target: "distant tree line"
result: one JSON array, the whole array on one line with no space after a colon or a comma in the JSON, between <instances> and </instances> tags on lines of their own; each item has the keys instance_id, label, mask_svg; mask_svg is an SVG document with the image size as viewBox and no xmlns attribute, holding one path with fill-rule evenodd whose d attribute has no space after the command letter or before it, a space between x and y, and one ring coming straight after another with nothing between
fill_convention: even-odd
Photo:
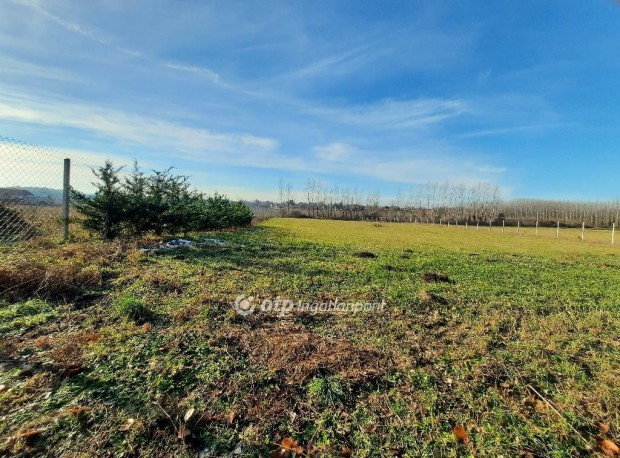
<instances>
[{"instance_id":1,"label":"distant tree line","mask_svg":"<svg viewBox=\"0 0 620 458\"><path fill-rule=\"evenodd\" d=\"M279 202L254 202L253 207L259 209L266 216L281 216L357 220L439 223L483 223L504 221L508 225L514 224L533 225L538 221L541 225L555 225L559 220L562 224L578 226L584 223L590 227L606 227L619 221L620 211L620 200L593 202L561 201L530 199L502 200L499 186L490 183L460 184L431 182L397 190L396 196L388 202L383 202L379 193L364 193L358 189L327 185L317 179L312 178L307 181L304 186L296 195L291 184L281 180L279 184Z\"/></svg>"},{"instance_id":2,"label":"distant tree line","mask_svg":"<svg viewBox=\"0 0 620 458\"><path fill-rule=\"evenodd\" d=\"M82 216L81 223L83 227L105 239L111 239L121 236L136 236L151 232L157 235L187 233L193 231L212 230L246 226L250 224L253 216L251 211L244 203L231 201L221 195L207 196L191 188L187 177L173 174L171 170L153 171L151 175L144 174L136 163L131 174L122 180L119 174L121 168L115 168L112 162L107 161L104 166L94 170L96 191L92 196L72 190L72 204Z\"/></svg>"}]
</instances>

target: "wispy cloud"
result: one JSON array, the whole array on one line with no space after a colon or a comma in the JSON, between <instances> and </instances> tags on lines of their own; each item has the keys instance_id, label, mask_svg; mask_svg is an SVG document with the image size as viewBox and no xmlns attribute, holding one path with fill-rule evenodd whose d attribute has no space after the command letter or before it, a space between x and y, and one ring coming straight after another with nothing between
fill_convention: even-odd
<instances>
[{"instance_id":1,"label":"wispy cloud","mask_svg":"<svg viewBox=\"0 0 620 458\"><path fill-rule=\"evenodd\" d=\"M504 135L527 132L540 132L552 129L576 125L575 123L563 122L551 122L551 123L524 125L479 130L459 135L459 138L473 138L495 136Z\"/></svg>"},{"instance_id":2,"label":"wispy cloud","mask_svg":"<svg viewBox=\"0 0 620 458\"><path fill-rule=\"evenodd\" d=\"M339 142L335 142L324 146L318 146L314 147L314 151L317 156L322 159L329 161L341 161L350 158L357 150L357 148L351 145L344 143Z\"/></svg>"},{"instance_id":3,"label":"wispy cloud","mask_svg":"<svg viewBox=\"0 0 620 458\"><path fill-rule=\"evenodd\" d=\"M205 77L213 82L220 83L220 75L213 71L206 68L194 66L185 65L174 63L169 63L162 64L167 68L183 72L193 73Z\"/></svg>"},{"instance_id":4,"label":"wispy cloud","mask_svg":"<svg viewBox=\"0 0 620 458\"><path fill-rule=\"evenodd\" d=\"M121 54L144 62L148 65L158 66L178 72L195 75L203 78L223 88L236 91L243 94L253 96L258 95L253 92L224 81L219 73L203 66L193 65L177 62L162 60L152 56L142 50L126 46L122 42L119 38L96 28L90 27L67 19L49 9L40 0L10 0L13 2L20 5L28 7L57 25L68 31L86 38L101 45L114 49Z\"/></svg>"},{"instance_id":5,"label":"wispy cloud","mask_svg":"<svg viewBox=\"0 0 620 458\"><path fill-rule=\"evenodd\" d=\"M369 57L368 51L373 47L374 43L368 43L343 52L322 58L310 64L278 76L275 80L299 79L303 79L316 76L328 72L332 74L346 73L350 71L354 68L363 65Z\"/></svg>"},{"instance_id":6,"label":"wispy cloud","mask_svg":"<svg viewBox=\"0 0 620 458\"><path fill-rule=\"evenodd\" d=\"M37 0L12 0L13 2L30 8L47 18L59 26L69 31L83 36L91 40L101 44L108 45L114 44L114 38L96 29L84 26L66 19L45 8L41 2Z\"/></svg>"},{"instance_id":7,"label":"wispy cloud","mask_svg":"<svg viewBox=\"0 0 620 458\"><path fill-rule=\"evenodd\" d=\"M164 159L174 164L180 161L260 168L268 168L309 173L344 174L405 183L417 183L429 180L450 179L461 181L477 181L502 172L503 168L478 164L469 160L459 160L437 151L429 157L428 150L422 147L411 151L363 150L345 142L335 142L313 148L315 159L281 153L278 139L240 132L221 132L176 123L160 119L59 100L48 100L44 102L25 97L18 98L0 94L0 120L63 128L79 129L106 138L110 142L119 142L142 147L140 157Z\"/></svg>"},{"instance_id":8,"label":"wispy cloud","mask_svg":"<svg viewBox=\"0 0 620 458\"><path fill-rule=\"evenodd\" d=\"M480 165L468 160L461 160L450 157L438 155L431 157L426 157L422 154L416 154L414 158L403 160L393 160L388 159L382 160L365 160L349 164L349 169L358 174L381 179L385 181L412 184L446 180L458 183L476 183L482 181L494 181L501 174L505 172L505 168Z\"/></svg>"},{"instance_id":9,"label":"wispy cloud","mask_svg":"<svg viewBox=\"0 0 620 458\"><path fill-rule=\"evenodd\" d=\"M227 155L233 158L229 162L239 163L234 158L252 153L271 152L278 148L277 140L245 133L218 132L205 128L191 127L155 118L151 118L124 112L62 101L51 101L43 102L30 99L10 97L0 95L0 119L34 124L81 129L113 139L145 146L159 150L172 149L176 151L209 154L212 160L215 155Z\"/></svg>"},{"instance_id":10,"label":"wispy cloud","mask_svg":"<svg viewBox=\"0 0 620 458\"><path fill-rule=\"evenodd\" d=\"M0 56L0 75L15 75L21 77L26 77L39 79L54 80L70 83L74 83L78 82L83 83L84 79L64 69L47 65L47 66L40 65L4 56Z\"/></svg>"},{"instance_id":11,"label":"wispy cloud","mask_svg":"<svg viewBox=\"0 0 620 458\"><path fill-rule=\"evenodd\" d=\"M311 108L307 111L313 114L321 116L337 122L379 128L401 129L427 127L462 115L471 111L468 102L461 99L419 99L402 101L390 100L384 100L376 103L364 105L357 105L339 108Z\"/></svg>"}]
</instances>

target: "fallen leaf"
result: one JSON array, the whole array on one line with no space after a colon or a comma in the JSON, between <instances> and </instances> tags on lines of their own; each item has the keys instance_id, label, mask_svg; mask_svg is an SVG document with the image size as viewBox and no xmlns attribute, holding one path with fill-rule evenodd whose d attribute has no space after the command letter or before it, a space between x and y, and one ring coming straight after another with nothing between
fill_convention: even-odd
<instances>
[{"instance_id":1,"label":"fallen leaf","mask_svg":"<svg viewBox=\"0 0 620 458\"><path fill-rule=\"evenodd\" d=\"M187 423L191 418L195 412L195 410L194 408L191 408L185 413L184 417L184 421Z\"/></svg>"},{"instance_id":2,"label":"fallen leaf","mask_svg":"<svg viewBox=\"0 0 620 458\"><path fill-rule=\"evenodd\" d=\"M67 411L69 413L78 416L88 411L89 409L86 407L71 407L73 408L68 408Z\"/></svg>"},{"instance_id":3,"label":"fallen leaf","mask_svg":"<svg viewBox=\"0 0 620 458\"><path fill-rule=\"evenodd\" d=\"M459 443L464 444L469 442L469 438L467 433L462 425L458 425L454 428L453 432L457 439L458 439Z\"/></svg>"},{"instance_id":4,"label":"fallen leaf","mask_svg":"<svg viewBox=\"0 0 620 458\"><path fill-rule=\"evenodd\" d=\"M341 450L339 455L344 458L350 458L352 455L352 451L350 448L344 447Z\"/></svg>"},{"instance_id":5,"label":"fallen leaf","mask_svg":"<svg viewBox=\"0 0 620 458\"><path fill-rule=\"evenodd\" d=\"M609 432L610 428L609 424L604 423L600 422L596 422L596 425L598 429L601 434L606 434Z\"/></svg>"},{"instance_id":6,"label":"fallen leaf","mask_svg":"<svg viewBox=\"0 0 620 458\"><path fill-rule=\"evenodd\" d=\"M47 346L51 343L49 338L45 337L43 338L39 338L34 341L34 345L39 348Z\"/></svg>"},{"instance_id":7,"label":"fallen leaf","mask_svg":"<svg viewBox=\"0 0 620 458\"><path fill-rule=\"evenodd\" d=\"M181 425L178 432L178 438L182 440L184 440L190 437L191 437L192 433L191 430L184 425Z\"/></svg>"},{"instance_id":8,"label":"fallen leaf","mask_svg":"<svg viewBox=\"0 0 620 458\"><path fill-rule=\"evenodd\" d=\"M303 448L299 446L299 445L296 441L291 438L285 438L281 443L281 447L284 449L298 453L302 453L303 452Z\"/></svg>"},{"instance_id":9,"label":"fallen leaf","mask_svg":"<svg viewBox=\"0 0 620 458\"><path fill-rule=\"evenodd\" d=\"M28 429L19 432L16 434L16 438L21 439L29 439L38 436L42 433L42 430L32 430Z\"/></svg>"},{"instance_id":10,"label":"fallen leaf","mask_svg":"<svg viewBox=\"0 0 620 458\"><path fill-rule=\"evenodd\" d=\"M135 419L131 418L126 421L126 423L119 429L122 431L128 431L132 428L135 423Z\"/></svg>"},{"instance_id":11,"label":"fallen leaf","mask_svg":"<svg viewBox=\"0 0 620 458\"><path fill-rule=\"evenodd\" d=\"M146 334L144 333L148 333L152 328L152 326L150 323L146 323L142 325L141 329L141 333Z\"/></svg>"},{"instance_id":12,"label":"fallen leaf","mask_svg":"<svg viewBox=\"0 0 620 458\"><path fill-rule=\"evenodd\" d=\"M364 426L364 430L368 433L374 433L376 429L376 426L372 424L368 424Z\"/></svg>"},{"instance_id":13,"label":"fallen leaf","mask_svg":"<svg viewBox=\"0 0 620 458\"><path fill-rule=\"evenodd\" d=\"M0 394L6 392L8 389L7 385L3 385L5 384L1 385L0 386Z\"/></svg>"},{"instance_id":14,"label":"fallen leaf","mask_svg":"<svg viewBox=\"0 0 620 458\"><path fill-rule=\"evenodd\" d=\"M540 400L537 399L534 406L537 413L544 413L548 411L548 405L544 402Z\"/></svg>"},{"instance_id":15,"label":"fallen leaf","mask_svg":"<svg viewBox=\"0 0 620 458\"><path fill-rule=\"evenodd\" d=\"M609 457L615 457L620 456L620 449L613 441L606 439L598 438L597 441L600 451L605 455Z\"/></svg>"},{"instance_id":16,"label":"fallen leaf","mask_svg":"<svg viewBox=\"0 0 620 458\"><path fill-rule=\"evenodd\" d=\"M291 438L285 438L279 445L277 450L276 450L271 454L272 458L287 458L291 456L291 452L297 454L303 454L303 449L296 441Z\"/></svg>"},{"instance_id":17,"label":"fallen leaf","mask_svg":"<svg viewBox=\"0 0 620 458\"><path fill-rule=\"evenodd\" d=\"M236 417L236 413L233 411L230 412L230 413L225 416L226 421L231 425L233 424Z\"/></svg>"}]
</instances>

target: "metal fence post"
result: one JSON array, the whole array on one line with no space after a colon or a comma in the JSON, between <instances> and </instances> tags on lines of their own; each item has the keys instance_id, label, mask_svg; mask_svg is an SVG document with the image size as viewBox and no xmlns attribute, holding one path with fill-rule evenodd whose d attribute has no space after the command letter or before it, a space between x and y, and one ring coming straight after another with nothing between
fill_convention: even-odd
<instances>
[{"instance_id":1,"label":"metal fence post","mask_svg":"<svg viewBox=\"0 0 620 458\"><path fill-rule=\"evenodd\" d=\"M63 236L66 241L69 236L69 228L70 206L70 176L71 162L69 158L65 158L64 161L63 193Z\"/></svg>"}]
</instances>

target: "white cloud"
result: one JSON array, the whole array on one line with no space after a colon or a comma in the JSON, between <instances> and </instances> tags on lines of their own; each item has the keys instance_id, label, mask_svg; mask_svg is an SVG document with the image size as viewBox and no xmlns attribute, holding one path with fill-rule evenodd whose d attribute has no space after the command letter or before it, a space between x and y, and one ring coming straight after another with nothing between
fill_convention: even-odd
<instances>
[{"instance_id":1,"label":"white cloud","mask_svg":"<svg viewBox=\"0 0 620 458\"><path fill-rule=\"evenodd\" d=\"M466 161L435 155L430 158L426 155L418 154L419 157L405 160L366 160L350 164L350 172L380 179L391 182L397 182L414 184L432 181L451 181L457 183L474 183L482 181L487 181L506 169L498 168L484 170L484 166L480 166L470 161Z\"/></svg>"},{"instance_id":2,"label":"white cloud","mask_svg":"<svg viewBox=\"0 0 620 458\"><path fill-rule=\"evenodd\" d=\"M4 97L0 94L0 119L35 124L83 129L118 140L137 144L161 150L170 149L182 152L237 155L249 152L258 153L275 151L278 147L277 140L245 133L228 133L217 132L204 128L191 127L159 119L86 105L55 101L45 102Z\"/></svg>"},{"instance_id":3,"label":"white cloud","mask_svg":"<svg viewBox=\"0 0 620 458\"><path fill-rule=\"evenodd\" d=\"M367 52L371 50L372 44L366 44L335 55L331 55L310 64L278 77L277 80L294 79L300 78L301 79L311 77L322 74L326 72L335 73L344 73L350 71L352 67L361 66L368 58Z\"/></svg>"},{"instance_id":4,"label":"white cloud","mask_svg":"<svg viewBox=\"0 0 620 458\"><path fill-rule=\"evenodd\" d=\"M459 136L461 138L472 138L494 136L517 133L536 132L544 131L548 129L570 126L571 125L575 125L575 123L554 122L539 124L525 125L479 130L466 133Z\"/></svg>"},{"instance_id":5,"label":"white cloud","mask_svg":"<svg viewBox=\"0 0 620 458\"><path fill-rule=\"evenodd\" d=\"M472 169L478 172L486 174L499 174L507 172L509 170L505 167L498 167L487 165L478 165L472 164Z\"/></svg>"},{"instance_id":6,"label":"white cloud","mask_svg":"<svg viewBox=\"0 0 620 458\"><path fill-rule=\"evenodd\" d=\"M20 60L14 59L4 56L0 56L0 74L16 75L20 77L41 78L41 79L52 80L71 83L84 83L83 79L65 70L59 68L47 66L43 66Z\"/></svg>"},{"instance_id":7,"label":"white cloud","mask_svg":"<svg viewBox=\"0 0 620 458\"><path fill-rule=\"evenodd\" d=\"M342 161L347 159L357 151L357 148L351 145L344 143L337 142L322 146L318 146L314 148L314 153L320 158L329 161Z\"/></svg>"},{"instance_id":8,"label":"white cloud","mask_svg":"<svg viewBox=\"0 0 620 458\"><path fill-rule=\"evenodd\" d=\"M70 102L66 100L22 97L0 94L0 120L60 128L74 128L102 136L109 142L121 142L136 150L140 161L146 156L156 162L177 165L183 161L198 163L277 169L296 172L353 175L405 183L419 183L431 180L449 180L470 182L486 180L506 170L502 167L458 159L441 145L420 145L414 150L405 151L385 149L363 150L344 142L337 142L313 147L314 158L281 153L278 140L249 133L219 132L204 128L189 126L174 122L125 112ZM126 158L125 164L131 163L131 158Z\"/></svg>"},{"instance_id":9,"label":"white cloud","mask_svg":"<svg viewBox=\"0 0 620 458\"><path fill-rule=\"evenodd\" d=\"M48 18L50 20L61 27L71 32L81 35L101 44L109 45L114 43L114 38L94 29L86 27L71 21L65 19L43 7L41 2L37 0L13 0L14 2L24 6L29 7Z\"/></svg>"},{"instance_id":10,"label":"white cloud","mask_svg":"<svg viewBox=\"0 0 620 458\"><path fill-rule=\"evenodd\" d=\"M419 99L405 101L385 100L374 104L353 106L345 108L310 108L309 112L337 122L379 128L388 128L399 129L429 127L431 125L457 117L470 111L469 103L461 99Z\"/></svg>"},{"instance_id":11,"label":"white cloud","mask_svg":"<svg viewBox=\"0 0 620 458\"><path fill-rule=\"evenodd\" d=\"M179 71L197 74L205 77L213 82L220 83L220 75L213 71L203 67L191 66L173 63L164 63L163 65L168 68Z\"/></svg>"}]
</instances>

